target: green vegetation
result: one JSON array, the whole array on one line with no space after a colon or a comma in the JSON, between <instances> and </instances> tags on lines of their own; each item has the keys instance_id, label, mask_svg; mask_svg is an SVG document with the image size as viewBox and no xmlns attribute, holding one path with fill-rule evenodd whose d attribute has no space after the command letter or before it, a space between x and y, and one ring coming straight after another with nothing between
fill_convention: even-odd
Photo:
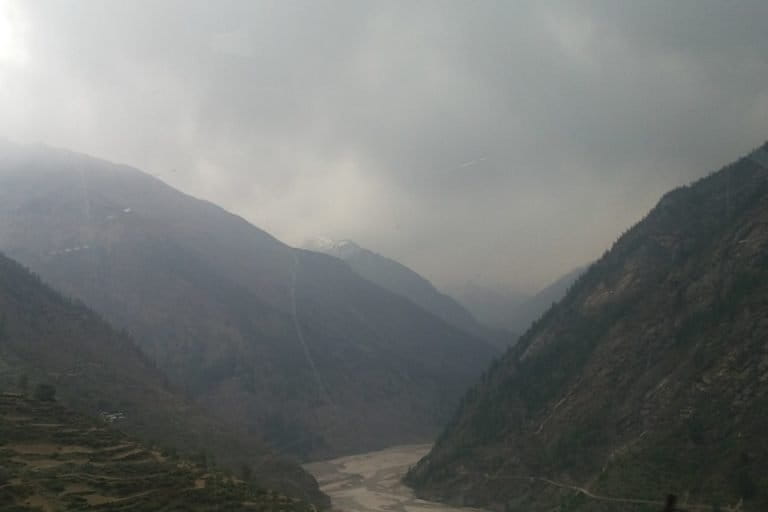
<instances>
[{"instance_id":1,"label":"green vegetation","mask_svg":"<svg viewBox=\"0 0 768 512\"><path fill-rule=\"evenodd\" d=\"M167 456L128 437L100 421L82 416L52 402L27 399L14 395L0 395L0 511L7 512L18 510L33 511L53 510L70 511L98 510L103 511L182 511L195 512L210 511L309 512L312 507L300 501L254 486L246 479L238 479L225 472L185 460Z\"/></svg>"}]
</instances>

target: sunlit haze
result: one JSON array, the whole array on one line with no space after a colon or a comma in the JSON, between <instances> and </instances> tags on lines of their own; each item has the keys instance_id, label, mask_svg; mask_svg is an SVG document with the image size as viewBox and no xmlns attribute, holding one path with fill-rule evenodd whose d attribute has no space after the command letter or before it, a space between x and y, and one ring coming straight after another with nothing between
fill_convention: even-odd
<instances>
[{"instance_id":1,"label":"sunlit haze","mask_svg":"<svg viewBox=\"0 0 768 512\"><path fill-rule=\"evenodd\" d=\"M403 262L445 287L473 283L532 291L602 253L625 228L640 219L668 189L701 177L763 142L768 132L768 82L764 38L768 6L762 1L600 2L547 2L167 1L51 2L2 0L0 10L0 135L22 143L45 143L136 166L193 195L212 200L293 245L315 235L350 239Z\"/></svg>"}]
</instances>

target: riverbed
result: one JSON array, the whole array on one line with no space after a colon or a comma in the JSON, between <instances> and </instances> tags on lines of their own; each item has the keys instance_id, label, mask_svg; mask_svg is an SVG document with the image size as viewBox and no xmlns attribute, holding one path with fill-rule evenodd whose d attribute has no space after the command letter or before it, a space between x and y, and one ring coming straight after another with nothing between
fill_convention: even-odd
<instances>
[{"instance_id":1,"label":"riverbed","mask_svg":"<svg viewBox=\"0 0 768 512\"><path fill-rule=\"evenodd\" d=\"M454 507L416 498L411 490L402 484L400 480L407 470L429 451L430 444L398 446L378 451L307 464L305 468L317 478L323 492L330 496L334 510L344 512L479 512L475 509Z\"/></svg>"}]
</instances>

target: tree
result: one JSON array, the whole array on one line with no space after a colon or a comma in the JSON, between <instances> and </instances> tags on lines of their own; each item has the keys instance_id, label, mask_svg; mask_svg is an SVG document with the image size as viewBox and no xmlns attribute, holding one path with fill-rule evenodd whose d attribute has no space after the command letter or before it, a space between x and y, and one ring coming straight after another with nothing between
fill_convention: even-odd
<instances>
[{"instance_id":1,"label":"tree","mask_svg":"<svg viewBox=\"0 0 768 512\"><path fill-rule=\"evenodd\" d=\"M40 384L36 386L33 395L35 399L40 401L49 402L55 401L56 390L55 387L49 384Z\"/></svg>"}]
</instances>

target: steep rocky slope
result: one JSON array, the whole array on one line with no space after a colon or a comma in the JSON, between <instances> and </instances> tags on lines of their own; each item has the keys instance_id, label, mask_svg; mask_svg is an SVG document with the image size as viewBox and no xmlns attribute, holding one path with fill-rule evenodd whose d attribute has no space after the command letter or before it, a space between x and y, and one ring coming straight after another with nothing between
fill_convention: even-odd
<instances>
[{"instance_id":1,"label":"steep rocky slope","mask_svg":"<svg viewBox=\"0 0 768 512\"><path fill-rule=\"evenodd\" d=\"M188 454L204 450L225 466L235 468L244 463L253 466L253 475L261 484L322 505L328 504L327 497L320 493L314 479L296 464L277 456L252 436L223 422L212 419L168 387L164 377L135 346L127 335L116 332L92 311L59 295L14 261L0 255L0 389L13 389L23 382L31 388L40 383L54 384L63 403L93 417L102 412L121 412L122 416L115 426L139 437Z\"/></svg>"},{"instance_id":2,"label":"steep rocky slope","mask_svg":"<svg viewBox=\"0 0 768 512\"><path fill-rule=\"evenodd\" d=\"M429 439L444 424L465 388L482 372L496 350L399 297L357 276L343 262L325 255L293 249L241 219L209 203L192 198L139 171L68 152L7 146L0 154L0 247L41 275L56 288L85 302L115 325L128 330L151 359L187 394L221 419L240 425L283 451L316 458Z\"/></svg>"},{"instance_id":3,"label":"steep rocky slope","mask_svg":"<svg viewBox=\"0 0 768 512\"><path fill-rule=\"evenodd\" d=\"M564 298L568 290L585 271L587 267L578 267L561 276L541 290L523 301L508 312L507 319L509 325L514 326L517 332L524 333L529 329L533 322L539 319L554 303L558 302Z\"/></svg>"},{"instance_id":4,"label":"steep rocky slope","mask_svg":"<svg viewBox=\"0 0 768 512\"><path fill-rule=\"evenodd\" d=\"M742 502L742 511L768 509L768 330L768 145L696 183L667 193L644 220L628 231L580 278L563 301L549 311L523 336L518 346L490 368L479 384L465 396L457 414L432 451L409 473L408 480L423 495L511 510L661 510L656 502L668 492L679 494L693 511Z\"/></svg>"},{"instance_id":5,"label":"steep rocky slope","mask_svg":"<svg viewBox=\"0 0 768 512\"><path fill-rule=\"evenodd\" d=\"M502 329L494 329L483 325L463 306L451 297L441 292L428 280L413 270L396 261L364 248L349 240L310 239L304 245L305 249L330 255L345 261L355 273L381 287L410 300L415 304L453 326L502 348L506 348L516 340L517 336Z\"/></svg>"},{"instance_id":6,"label":"steep rocky slope","mask_svg":"<svg viewBox=\"0 0 768 512\"><path fill-rule=\"evenodd\" d=\"M76 413L51 401L42 401L0 393L0 511L92 510L109 511L179 511L200 512L225 510L235 512L257 511L310 512L309 504L258 487L241 478L250 479L249 469L244 466L239 477L223 471L201 458L193 462L166 451L143 444L110 427L106 422Z\"/></svg>"}]
</instances>

